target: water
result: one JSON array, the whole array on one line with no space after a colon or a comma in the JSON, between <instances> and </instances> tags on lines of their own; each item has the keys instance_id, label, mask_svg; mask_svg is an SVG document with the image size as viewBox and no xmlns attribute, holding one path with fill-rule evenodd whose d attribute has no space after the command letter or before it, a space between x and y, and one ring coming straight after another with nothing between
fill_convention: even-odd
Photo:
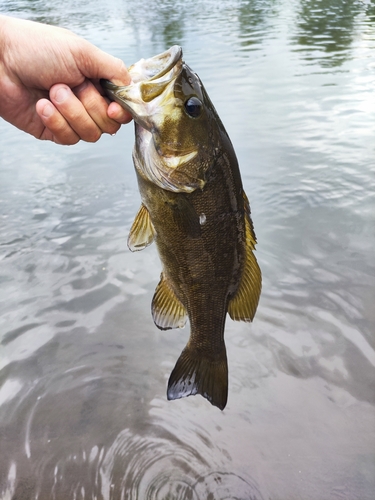
<instances>
[{"instance_id":1,"label":"water","mask_svg":"<svg viewBox=\"0 0 375 500\"><path fill-rule=\"evenodd\" d=\"M150 303L161 269L154 247L132 255L125 242L140 201L131 159L133 128L125 125L115 137L104 137L96 144L81 144L68 148L39 142L1 121L0 184L0 499L225 500L375 500L375 254L375 177L374 173L375 93L375 2L332 0L172 1L149 2L84 0L50 4L46 1L9 0L1 2L1 12L68 27L129 64L158 53L175 43L182 44L186 61L200 75L235 145L258 239L257 257L263 272L263 292L254 324L227 322L226 335L229 365L229 402L223 413L198 396L172 402L166 401L166 381L188 337L188 330L161 332L151 322Z\"/></svg>"}]
</instances>

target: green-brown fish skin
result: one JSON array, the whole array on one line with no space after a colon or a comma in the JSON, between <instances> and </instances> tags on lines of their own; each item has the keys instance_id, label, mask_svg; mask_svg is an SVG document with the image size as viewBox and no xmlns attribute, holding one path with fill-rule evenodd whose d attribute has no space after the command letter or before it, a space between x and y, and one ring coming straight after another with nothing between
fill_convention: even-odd
<instances>
[{"instance_id":1,"label":"green-brown fish skin","mask_svg":"<svg viewBox=\"0 0 375 500\"><path fill-rule=\"evenodd\" d=\"M170 376L167 394L169 400L196 394L200 394L222 410L226 406L228 391L228 373L224 331L227 311L234 320L253 321L261 290L261 273L253 252L256 241L250 216L249 204L243 189L236 156L229 138L199 78L183 61L181 47L175 46L164 53L147 60L141 60L129 69L134 83L126 87L117 87L107 81L101 82L109 95L132 113L135 121L136 141L133 156L142 202L130 232L128 243L130 250L141 250L155 240L162 263L163 269L152 303L152 314L156 325L162 329L182 327L189 317L191 330L190 337Z\"/></svg>"}]
</instances>

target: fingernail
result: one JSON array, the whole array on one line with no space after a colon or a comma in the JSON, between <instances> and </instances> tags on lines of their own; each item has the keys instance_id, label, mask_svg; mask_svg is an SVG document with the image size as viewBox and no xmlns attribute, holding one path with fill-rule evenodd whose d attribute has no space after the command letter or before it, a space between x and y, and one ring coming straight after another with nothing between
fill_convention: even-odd
<instances>
[{"instance_id":1,"label":"fingernail","mask_svg":"<svg viewBox=\"0 0 375 500\"><path fill-rule=\"evenodd\" d=\"M62 87L56 92L55 97L55 101L60 104L61 103L62 103L67 99L69 94L68 90L64 87Z\"/></svg>"},{"instance_id":2,"label":"fingernail","mask_svg":"<svg viewBox=\"0 0 375 500\"><path fill-rule=\"evenodd\" d=\"M53 115L54 109L54 108L52 104L48 102L44 105L42 112L43 117L48 118Z\"/></svg>"}]
</instances>

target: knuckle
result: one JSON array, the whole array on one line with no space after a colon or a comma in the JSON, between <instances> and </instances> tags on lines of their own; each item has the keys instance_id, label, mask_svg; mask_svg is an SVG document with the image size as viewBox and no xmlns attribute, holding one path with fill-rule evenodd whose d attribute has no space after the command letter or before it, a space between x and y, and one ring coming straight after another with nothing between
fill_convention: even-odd
<instances>
[{"instance_id":1,"label":"knuckle","mask_svg":"<svg viewBox=\"0 0 375 500\"><path fill-rule=\"evenodd\" d=\"M104 132L110 134L110 135L114 134L120 129L121 125L115 122L110 122L105 128Z\"/></svg>"},{"instance_id":2,"label":"knuckle","mask_svg":"<svg viewBox=\"0 0 375 500\"><path fill-rule=\"evenodd\" d=\"M80 138L78 137L71 137L73 136L67 137L62 137L54 136L52 140L57 144L62 145L68 146L77 144L80 140Z\"/></svg>"},{"instance_id":3,"label":"knuckle","mask_svg":"<svg viewBox=\"0 0 375 500\"><path fill-rule=\"evenodd\" d=\"M82 83L73 89L74 94L80 99L82 95L88 94L87 93L89 90L90 92L90 83L86 78Z\"/></svg>"},{"instance_id":4,"label":"knuckle","mask_svg":"<svg viewBox=\"0 0 375 500\"><path fill-rule=\"evenodd\" d=\"M99 140L102 134L102 132L98 129L94 130L89 132L85 138L83 139L87 142L95 143L96 142Z\"/></svg>"},{"instance_id":5,"label":"knuckle","mask_svg":"<svg viewBox=\"0 0 375 500\"><path fill-rule=\"evenodd\" d=\"M73 145L77 144L80 140L80 137L76 136L74 137L72 137L69 139L69 143L66 145Z\"/></svg>"},{"instance_id":6,"label":"knuckle","mask_svg":"<svg viewBox=\"0 0 375 500\"><path fill-rule=\"evenodd\" d=\"M79 142L80 138L75 132L74 130L67 126L64 126L54 131L54 141L58 143L58 144L67 145L73 145Z\"/></svg>"}]
</instances>

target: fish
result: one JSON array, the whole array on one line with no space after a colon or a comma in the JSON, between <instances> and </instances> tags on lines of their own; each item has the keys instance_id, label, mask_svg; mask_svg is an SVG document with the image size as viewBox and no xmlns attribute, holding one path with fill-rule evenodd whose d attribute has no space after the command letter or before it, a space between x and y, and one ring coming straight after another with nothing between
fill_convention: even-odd
<instances>
[{"instance_id":1,"label":"fish","mask_svg":"<svg viewBox=\"0 0 375 500\"><path fill-rule=\"evenodd\" d=\"M162 265L162 272L152 300L151 309L154 322L159 329L183 328L189 318L190 337L175 365L168 382L167 395L168 400L199 394L221 410L226 407L228 396L228 368L224 332L227 313L233 320L249 322L253 320L261 292L261 272L254 253L256 241L248 199L244 191L237 159L232 143L199 77L184 61L181 46L175 45L164 52L148 59L142 59L128 68L133 82L127 86L117 86L107 80L101 80L101 84L109 98L117 102L132 114L135 124L135 140L133 158L141 199L141 205L129 232L128 246L131 251L143 250L155 240Z\"/></svg>"}]
</instances>

